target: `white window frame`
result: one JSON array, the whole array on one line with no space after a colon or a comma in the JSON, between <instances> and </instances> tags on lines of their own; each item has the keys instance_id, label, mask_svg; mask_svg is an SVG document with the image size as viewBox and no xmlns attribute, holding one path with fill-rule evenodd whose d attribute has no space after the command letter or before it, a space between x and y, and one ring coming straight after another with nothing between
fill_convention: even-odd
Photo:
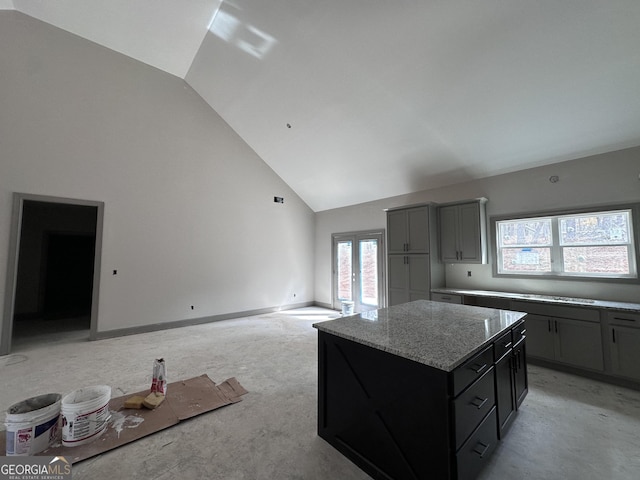
<instances>
[{"instance_id":1,"label":"white window frame","mask_svg":"<svg viewBox=\"0 0 640 480\"><path fill-rule=\"evenodd\" d=\"M493 260L493 277L512 278L516 277L579 280L591 280L626 283L640 283L639 277L638 252L640 252L640 242L638 237L640 218L640 203L631 205L622 205L604 206L562 211L533 213L496 217L491 218L491 231L494 238L491 243ZM605 213L627 211L630 217L629 226L629 242L620 244L612 241L612 245L628 245L629 265L629 274L592 273L588 272L564 272L563 248L577 246L589 246L593 244L571 245L561 245L560 226L560 220L567 217L593 214L600 215ZM551 219L551 235L552 239L550 244L540 245L540 248L550 248L551 261L550 270L542 272L510 272L502 270L502 249L513 248L518 248L518 245L500 247L499 227L501 223L510 222L522 222ZM528 245L524 248L535 248L535 246Z\"/></svg>"}]
</instances>

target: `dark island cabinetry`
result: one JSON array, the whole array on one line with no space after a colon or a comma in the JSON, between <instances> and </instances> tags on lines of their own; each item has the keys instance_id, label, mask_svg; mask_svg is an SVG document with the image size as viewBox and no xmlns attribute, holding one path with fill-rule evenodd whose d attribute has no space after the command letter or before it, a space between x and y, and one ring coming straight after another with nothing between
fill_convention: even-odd
<instances>
[{"instance_id":1,"label":"dark island cabinetry","mask_svg":"<svg viewBox=\"0 0 640 480\"><path fill-rule=\"evenodd\" d=\"M518 406L526 394L526 363L523 313L510 322L500 322L499 333L474 349L451 368L451 364L434 366L375 346L375 340L362 342L339 332L335 334L317 323L319 369L318 434L372 477L378 479L448 479L471 480L477 477L515 416ZM401 331L407 327L402 321L379 322L355 316L335 321L356 322L364 329L362 337L369 340L377 335L381 338L394 338L393 328ZM469 308L475 316L487 311L498 314L502 311L461 306L437 308L455 308L457 315ZM413 304L431 305L435 302L420 301ZM414 332L419 336L427 331ZM368 336L367 328L374 332Z\"/></svg>"}]
</instances>

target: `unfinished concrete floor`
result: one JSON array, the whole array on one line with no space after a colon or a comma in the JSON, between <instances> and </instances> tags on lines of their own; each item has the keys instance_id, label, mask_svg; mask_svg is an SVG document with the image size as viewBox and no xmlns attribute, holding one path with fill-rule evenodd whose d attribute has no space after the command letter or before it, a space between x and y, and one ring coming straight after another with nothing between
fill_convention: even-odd
<instances>
[{"instance_id":1,"label":"unfinished concrete floor","mask_svg":"<svg viewBox=\"0 0 640 480\"><path fill-rule=\"evenodd\" d=\"M234 376L250 391L241 402L197 417L123 447L73 465L74 479L144 478L194 480L208 479L241 480L328 479L348 480L370 478L316 435L317 362L316 331L311 324L338 316L335 312L318 308L307 308L87 343L87 332L16 340L13 353L0 359L0 410L29 397L48 392L67 393L80 387L97 384L111 384L113 397L149 388L153 358L166 358L169 382L207 373L217 383ZM484 479L637 480L640 476L640 392L634 391L530 365L529 371L530 391L516 422L479 478Z\"/></svg>"}]
</instances>

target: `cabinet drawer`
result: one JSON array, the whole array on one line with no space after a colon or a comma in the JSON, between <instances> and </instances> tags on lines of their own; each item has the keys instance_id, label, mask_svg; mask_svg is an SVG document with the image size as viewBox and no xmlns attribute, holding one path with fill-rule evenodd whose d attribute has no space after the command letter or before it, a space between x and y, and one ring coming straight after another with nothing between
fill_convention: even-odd
<instances>
[{"instance_id":1,"label":"cabinet drawer","mask_svg":"<svg viewBox=\"0 0 640 480\"><path fill-rule=\"evenodd\" d=\"M610 325L616 325L628 327L635 327L640 328L640 314L636 314L631 312L616 311L607 313L607 318Z\"/></svg>"},{"instance_id":2,"label":"cabinet drawer","mask_svg":"<svg viewBox=\"0 0 640 480\"><path fill-rule=\"evenodd\" d=\"M457 304L462 304L462 295L451 294L435 293L431 293L431 300L439 302Z\"/></svg>"},{"instance_id":3,"label":"cabinet drawer","mask_svg":"<svg viewBox=\"0 0 640 480\"><path fill-rule=\"evenodd\" d=\"M478 474L490 458L497 445L496 413L494 408L469 439L456 454L457 480L471 480L476 478Z\"/></svg>"},{"instance_id":4,"label":"cabinet drawer","mask_svg":"<svg viewBox=\"0 0 640 480\"><path fill-rule=\"evenodd\" d=\"M497 361L501 358L506 354L511 351L513 345L512 334L511 330L499 338L494 342L494 360Z\"/></svg>"},{"instance_id":5,"label":"cabinet drawer","mask_svg":"<svg viewBox=\"0 0 640 480\"><path fill-rule=\"evenodd\" d=\"M590 308L578 307L554 304L517 301L512 301L511 306L512 310L545 316L573 319L600 323L600 314L599 310Z\"/></svg>"},{"instance_id":6,"label":"cabinet drawer","mask_svg":"<svg viewBox=\"0 0 640 480\"><path fill-rule=\"evenodd\" d=\"M456 449L458 449L475 429L486 415L495 406L495 389L494 370L492 366L491 369L487 372L469 388L454 400L454 410L456 441Z\"/></svg>"},{"instance_id":7,"label":"cabinet drawer","mask_svg":"<svg viewBox=\"0 0 640 480\"><path fill-rule=\"evenodd\" d=\"M527 330L526 327L526 320L525 318L525 322L521 323L512 329L512 336L513 346L515 346L525 339Z\"/></svg>"},{"instance_id":8,"label":"cabinet drawer","mask_svg":"<svg viewBox=\"0 0 640 480\"><path fill-rule=\"evenodd\" d=\"M492 345L476 355L453 371L453 396L456 396L463 390L491 368L493 361L493 345Z\"/></svg>"}]
</instances>

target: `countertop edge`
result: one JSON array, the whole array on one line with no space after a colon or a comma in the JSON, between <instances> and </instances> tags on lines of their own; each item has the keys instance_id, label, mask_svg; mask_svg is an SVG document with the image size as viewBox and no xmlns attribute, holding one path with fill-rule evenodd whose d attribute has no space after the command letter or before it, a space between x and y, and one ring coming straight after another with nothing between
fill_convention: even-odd
<instances>
[{"instance_id":1,"label":"countertop edge","mask_svg":"<svg viewBox=\"0 0 640 480\"><path fill-rule=\"evenodd\" d=\"M596 308L610 310L622 310L640 313L640 304L633 303L591 299L582 299L575 297L545 295L495 291L449 288L435 288L430 291L434 293L452 294L472 296L480 296L494 298L501 298L550 304L559 305L567 305L591 308Z\"/></svg>"}]
</instances>

